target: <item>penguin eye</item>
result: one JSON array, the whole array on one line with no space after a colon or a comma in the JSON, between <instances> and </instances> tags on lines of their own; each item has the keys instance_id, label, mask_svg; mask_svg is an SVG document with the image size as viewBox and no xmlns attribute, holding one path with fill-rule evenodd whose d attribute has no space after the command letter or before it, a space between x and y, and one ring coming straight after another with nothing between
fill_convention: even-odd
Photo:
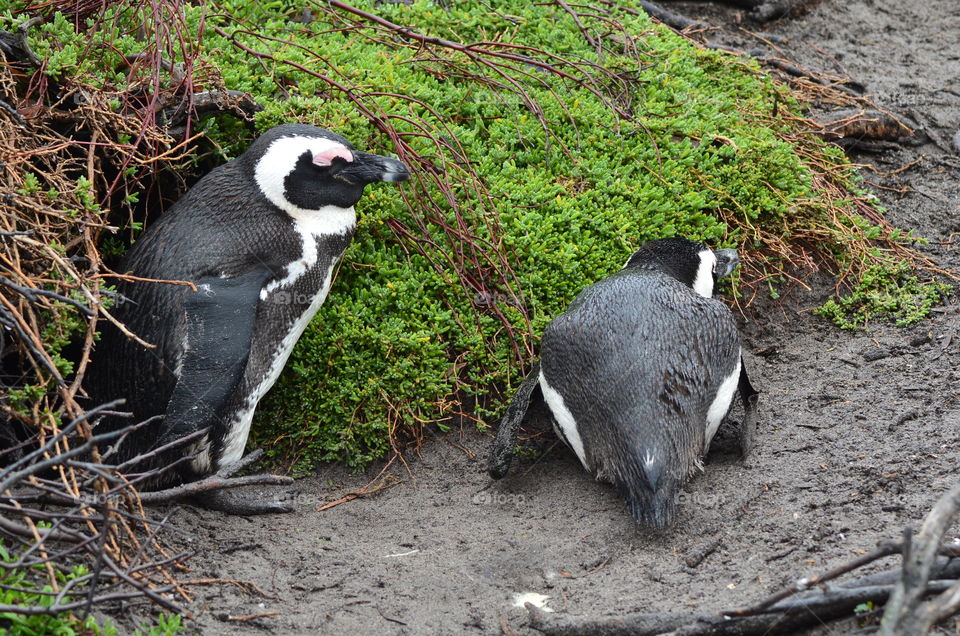
<instances>
[{"instance_id":1,"label":"penguin eye","mask_svg":"<svg viewBox=\"0 0 960 636\"><path fill-rule=\"evenodd\" d=\"M326 168L330 175L336 174L345 168L350 165L350 161L346 160L341 157L335 157L329 164L325 165L314 163L322 168Z\"/></svg>"}]
</instances>

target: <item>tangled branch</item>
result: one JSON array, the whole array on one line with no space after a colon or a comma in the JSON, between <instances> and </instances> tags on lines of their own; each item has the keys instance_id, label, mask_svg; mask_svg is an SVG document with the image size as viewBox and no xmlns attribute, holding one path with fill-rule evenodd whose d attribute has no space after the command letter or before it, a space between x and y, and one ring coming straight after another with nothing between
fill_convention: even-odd
<instances>
[{"instance_id":1,"label":"tangled branch","mask_svg":"<svg viewBox=\"0 0 960 636\"><path fill-rule=\"evenodd\" d=\"M146 597L167 609L180 612L181 608L171 598L182 591L167 569L188 557L188 553L168 554L158 541L160 531L167 527L167 521L149 518L140 506L133 484L111 466L88 460L97 448L107 448L119 438L133 433L148 422L134 424L112 432L88 435L82 442L79 431L105 415L116 415L117 401L92 408L48 436L36 449L9 463L0 471L0 538L6 553L17 557L0 561L0 577L6 590L49 597L49 601L32 605L0 605L0 612L56 615L63 612L81 610L84 617L95 606L116 601ZM64 579L57 574L67 563L92 564ZM36 579L41 572L46 581Z\"/></svg>"}]
</instances>

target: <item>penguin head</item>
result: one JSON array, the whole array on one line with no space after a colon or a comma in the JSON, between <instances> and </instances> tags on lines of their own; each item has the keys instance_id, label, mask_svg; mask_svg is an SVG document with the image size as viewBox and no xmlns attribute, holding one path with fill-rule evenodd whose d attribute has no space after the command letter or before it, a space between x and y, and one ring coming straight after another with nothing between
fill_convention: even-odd
<instances>
[{"instance_id":1,"label":"penguin head","mask_svg":"<svg viewBox=\"0 0 960 636\"><path fill-rule=\"evenodd\" d=\"M343 137L327 130L303 124L287 124L272 128L259 137L238 160L247 164L260 191L272 204L295 217L332 206L340 209L352 208L360 198L366 185L375 182L399 182L409 178L409 172L405 165L396 159L358 151Z\"/></svg>"},{"instance_id":2,"label":"penguin head","mask_svg":"<svg viewBox=\"0 0 960 636\"><path fill-rule=\"evenodd\" d=\"M739 258L735 249L712 250L702 243L684 238L667 238L647 242L629 258L624 269L637 268L662 272L678 280L693 289L702 296L712 297L716 281L732 273L739 263Z\"/></svg>"}]
</instances>

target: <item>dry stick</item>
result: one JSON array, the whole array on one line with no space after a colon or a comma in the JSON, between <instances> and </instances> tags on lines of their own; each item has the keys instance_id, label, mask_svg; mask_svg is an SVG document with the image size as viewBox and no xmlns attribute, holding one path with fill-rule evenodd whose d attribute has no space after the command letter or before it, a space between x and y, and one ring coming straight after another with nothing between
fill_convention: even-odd
<instances>
[{"instance_id":1,"label":"dry stick","mask_svg":"<svg viewBox=\"0 0 960 636\"><path fill-rule=\"evenodd\" d=\"M30 463L42 456L48 455L55 446L65 435L61 432L54 436L47 444L0 471L0 492L4 492L27 477L41 472L64 462L68 459L78 456L88 451L97 444L114 439L125 432L121 430L98 434L90 438L80 445L59 455L50 456L43 460ZM84 422L90 418L108 411L118 404L121 400L115 400L89 410L73 420L64 430L73 432Z\"/></svg>"},{"instance_id":2,"label":"dry stick","mask_svg":"<svg viewBox=\"0 0 960 636\"><path fill-rule=\"evenodd\" d=\"M70 531L51 528L38 529L41 541L49 540L65 542L73 542L78 543L89 539L83 535ZM34 530L26 525L19 524L4 517L0 517L0 531L19 536L31 538L36 538Z\"/></svg>"},{"instance_id":3,"label":"dry stick","mask_svg":"<svg viewBox=\"0 0 960 636\"><path fill-rule=\"evenodd\" d=\"M35 537L34 546L28 550L25 555L44 544L42 540L66 540L79 546L99 544L100 548L96 553L101 560L109 556L106 552L106 546L103 542L110 534L103 530L99 530L94 526L89 526L93 534L88 536L81 532L62 531L57 527L69 520L76 520L88 524L96 519L91 518L88 514L68 515L53 513L44 513L34 510L23 510L29 520L35 517L51 519L54 523L54 528L47 530L40 530L40 540ZM59 592L56 602L42 611L33 613L55 613L61 611L66 607L77 609L95 603L102 603L107 596L92 591L93 596L88 596L85 602L79 605L73 604L68 606L62 605L61 601L69 590L65 588ZM50 449L61 442L64 433L70 433L78 427L80 417L51 438L43 447L37 450L45 453ZM10 473L15 477L24 473L26 469L42 470L45 463L53 458L49 458L44 462L35 462L29 466L17 469L22 463L18 464L5 472ZM29 528L16 526L3 519L0 523L0 529L19 534L33 534ZM74 453L85 450L86 445L96 443L113 434L104 434L89 438L84 444L72 449L67 452ZM74 548L67 551L54 554L37 562L37 564L63 560ZM143 595L147 592L138 592L121 596L111 596L118 598L132 598ZM105 514L97 518L103 521L107 522L111 514L111 510L104 510ZM98 413L98 409L92 409L83 416L88 417ZM162 568L162 564L154 564L143 566L149 568ZM106 472L100 471L99 478L107 477ZM82 514L87 505L83 504L79 509ZM86 463L78 462L76 466L85 467ZM175 559L180 560L186 555L178 555ZM105 405L99 409L100 413L109 405ZM36 458L28 456L25 460L30 461ZM9 481L9 474L4 481ZM136 574L133 570L128 575ZM21 556L21 562L26 556Z\"/></svg>"},{"instance_id":4,"label":"dry stick","mask_svg":"<svg viewBox=\"0 0 960 636\"><path fill-rule=\"evenodd\" d=\"M55 381L60 388L66 386L65 382L48 354L45 350L42 342L35 330L31 329L22 315L5 296L0 296L0 301L4 306L0 308L0 319L5 325L14 329L20 338L21 343L28 347L31 354L30 358L39 376L42 367Z\"/></svg>"},{"instance_id":5,"label":"dry stick","mask_svg":"<svg viewBox=\"0 0 960 636\"><path fill-rule=\"evenodd\" d=\"M922 604L918 610L921 625L931 626L959 612L960 612L960 579L949 588L938 596Z\"/></svg>"},{"instance_id":6,"label":"dry stick","mask_svg":"<svg viewBox=\"0 0 960 636\"><path fill-rule=\"evenodd\" d=\"M0 605L0 613L9 613L27 615L54 615L83 608L86 604L87 600L81 600L60 605L48 606L35 605L31 606L21 604L11 605ZM139 598L145 595L139 589L134 591L105 594L96 598L98 604ZM175 605L164 601L162 605L176 612L181 613L182 609ZM157 593L164 593L172 590L172 585L152 590Z\"/></svg>"},{"instance_id":7,"label":"dry stick","mask_svg":"<svg viewBox=\"0 0 960 636\"><path fill-rule=\"evenodd\" d=\"M177 439L127 460L116 466L117 471L123 472L146 461L157 457L168 450L187 444L202 437L208 432L209 428L204 428ZM147 424L162 418L162 414L147 419L140 424ZM107 456L111 455L124 439L122 437L112 448L108 450Z\"/></svg>"},{"instance_id":8,"label":"dry stick","mask_svg":"<svg viewBox=\"0 0 960 636\"><path fill-rule=\"evenodd\" d=\"M898 541L890 541L882 543L872 551L852 561L834 568L823 574L799 579L792 585L787 587L764 600L748 608L723 613L728 616L748 616L762 613L780 601L797 593L805 591L815 586L838 577L855 569L884 557L900 553L903 545Z\"/></svg>"},{"instance_id":9,"label":"dry stick","mask_svg":"<svg viewBox=\"0 0 960 636\"><path fill-rule=\"evenodd\" d=\"M262 475L253 475L241 477L225 478L216 475L165 490L139 493L140 500L144 503L160 503L173 501L207 492L231 489L251 485L288 485L295 482L291 477L277 475L266 474Z\"/></svg>"},{"instance_id":10,"label":"dry stick","mask_svg":"<svg viewBox=\"0 0 960 636\"><path fill-rule=\"evenodd\" d=\"M46 289L23 286L15 283L11 280L4 276L0 275L0 283L16 292L23 297L32 302L38 302L38 297L46 297L72 306L83 314L88 317L93 317L94 313L91 309L82 303L72 298Z\"/></svg>"},{"instance_id":11,"label":"dry stick","mask_svg":"<svg viewBox=\"0 0 960 636\"><path fill-rule=\"evenodd\" d=\"M829 588L822 593L809 593L805 597L788 600L760 615L733 617L714 614L691 614L649 613L597 618L548 613L528 603L526 607L530 615L531 626L543 633L558 636L652 636L667 633L686 636L703 635L763 635L790 631L850 615L856 606L866 602L882 604L890 595L894 585L865 585L865 586ZM926 588L927 593L939 592L949 588L952 581L933 581Z\"/></svg>"},{"instance_id":12,"label":"dry stick","mask_svg":"<svg viewBox=\"0 0 960 636\"><path fill-rule=\"evenodd\" d=\"M226 616L225 620L231 622L245 622L263 618L273 618L281 613L278 611L274 610L250 615L236 616L230 615Z\"/></svg>"},{"instance_id":13,"label":"dry stick","mask_svg":"<svg viewBox=\"0 0 960 636\"><path fill-rule=\"evenodd\" d=\"M74 377L71 384L66 391L68 402L75 402L76 395L81 389L83 380L90 362L95 340L97 336L97 328L99 313L99 305L95 305L89 317L86 331L81 349L81 357L75 368ZM89 226L83 229L84 238L89 247L93 245ZM99 298L99 281L94 281L94 295ZM97 459L102 461L102 456Z\"/></svg>"},{"instance_id":14,"label":"dry stick","mask_svg":"<svg viewBox=\"0 0 960 636\"><path fill-rule=\"evenodd\" d=\"M108 567L112 570L115 575L122 579L134 588L140 590L144 596L146 596L158 604L177 613L184 613L183 609L161 595L157 589L152 589L143 581L133 578L129 573L125 571L107 555L104 555L104 561ZM170 586L163 588L165 592Z\"/></svg>"},{"instance_id":15,"label":"dry stick","mask_svg":"<svg viewBox=\"0 0 960 636\"><path fill-rule=\"evenodd\" d=\"M81 620L85 620L92 610L100 577L102 573L103 563L103 559L106 553L106 544L108 537L108 530L111 525L111 519L106 505L101 505L100 507L103 520L103 526L99 529L100 539L96 558L91 573L92 577L87 598L87 602L81 614Z\"/></svg>"},{"instance_id":16,"label":"dry stick","mask_svg":"<svg viewBox=\"0 0 960 636\"><path fill-rule=\"evenodd\" d=\"M720 536L702 543L695 547L685 555L683 563L690 568L695 568L722 545L724 537Z\"/></svg>"},{"instance_id":17,"label":"dry stick","mask_svg":"<svg viewBox=\"0 0 960 636\"><path fill-rule=\"evenodd\" d=\"M223 467L216 473L206 478L164 490L138 493L141 503L156 503L172 501L205 492L235 488L250 485L285 485L293 483L293 479L285 476L271 475L255 475L237 478L230 477L259 460L263 454L263 449L257 449L240 459ZM206 428L192 433L147 453L138 456L120 466L128 466L134 462L139 463L150 457L158 455L166 449L182 445L205 434ZM142 474L137 478L137 482L152 478L159 474L168 470L171 466L193 460L193 456L184 456L162 468Z\"/></svg>"},{"instance_id":18,"label":"dry stick","mask_svg":"<svg viewBox=\"0 0 960 636\"><path fill-rule=\"evenodd\" d=\"M99 481L113 486L115 479L109 472L87 463L72 460L77 450L84 450L83 440L89 441L89 433L81 426L68 427L67 433L81 440L80 448L70 449L73 443L59 434L61 430L58 422L50 415L50 426L53 430L54 440L40 440L44 447L41 453L49 453L49 457L38 456L28 457L27 463L15 462L16 466L11 470L0 473L0 482L12 477L18 490L28 489L25 499L48 489L46 483L60 490L63 497L81 498L88 492L87 488ZM44 512L22 508L28 519L45 517L53 522L52 529L40 531L40 538L46 545L37 542L30 528L13 523L0 530L14 534L24 529L31 533L35 548L25 542L19 543L27 548L20 553L28 560L39 554L49 554L50 558L59 561L82 548L91 554L96 550L110 550L110 555L119 555L120 545L115 530L104 531L90 524L104 522L107 516L95 516L95 511L85 504L63 513L47 507ZM75 289L71 278L79 282L81 292L90 300L89 290L83 281L90 279L80 277L71 263L48 251L49 237L69 225L42 205L25 200L24 207L37 217L32 220L26 215L19 215L13 219L3 215L3 225L11 230L25 222L30 229L48 221L53 224L50 231L22 231L5 234L5 238L14 239L5 244L11 248L0 256L10 271L19 274L13 279L19 281L30 281L26 286L35 286L30 277L23 276L22 272L31 261L40 260L59 266L59 271L54 267L54 274L67 274L54 281L56 291ZM55 148L51 146L30 150L28 137L22 136L17 139L14 155L36 159L38 173L52 183L57 183L57 177L64 168L82 170L81 161L68 158L64 161L55 154L77 144L65 140ZM40 323L35 311L52 307L50 300L57 300L46 294L40 294L26 300L9 313L19 316L30 331L22 341L31 344L30 336L37 334ZM75 417L83 412L73 399L80 381L77 377L68 391L61 391L61 404L57 409L52 406L49 411L69 414ZM99 260L90 230L100 230L104 225L91 218L83 221L87 256L93 264L94 271ZM96 114L96 106L86 102L77 109L75 118L89 124L95 137L104 135L97 121L90 119L91 114ZM136 540L132 533L138 530L127 525L123 511L112 509L112 499L103 510L104 515L120 514L129 539ZM39 480L34 473L46 467L55 470L62 483ZM67 550L56 553L48 550L50 542L65 538L71 545ZM97 309L91 302L93 316L78 305L73 303L69 310L76 310L92 321ZM58 454L62 463L50 465L41 462ZM140 591L129 594L111 596L116 599L143 596ZM76 583L68 583L61 588L60 593L65 595ZM5 154L10 136L1 131ZM95 139L91 146L116 148L116 144L98 144ZM62 610L55 608L39 609L39 613L54 613ZM89 175L93 154L88 152L86 166ZM149 524L149 519L130 516L137 523ZM107 597L97 592L93 602L100 602ZM152 571L145 571L135 576L150 578ZM36 422L38 429L46 431L48 424ZM76 93L74 89L66 86L64 94ZM21 239L37 238L29 245ZM161 562L147 568L164 568ZM96 442L108 441L107 437L97 437ZM34 352L34 362L43 358ZM114 560L122 567L128 567L118 559ZM59 596L55 604L59 605L64 596ZM20 498L21 493L13 494L9 497ZM28 569L41 561L25 565ZM44 172L45 166L50 168L49 175ZM74 532L75 524L80 524L80 529ZM35 411L33 420L37 420L39 416ZM8 314L4 313L0 318L5 320ZM133 498L127 498L132 506ZM18 143L23 138L27 143ZM103 492L94 492L97 497ZM24 357L32 354L28 350ZM95 449L89 451L95 456ZM123 153L129 157L133 153ZM44 165L54 163L54 167Z\"/></svg>"},{"instance_id":19,"label":"dry stick","mask_svg":"<svg viewBox=\"0 0 960 636\"><path fill-rule=\"evenodd\" d=\"M831 78L819 75L803 69L783 59L758 56L756 58L758 62L775 68L787 75L787 81L801 90L812 91L819 95L825 96L837 101L840 95L844 104L853 101L859 103L868 103L862 96L863 90L859 84L850 78L839 77ZM749 55L749 53L717 46L712 46L718 50L722 50L739 55Z\"/></svg>"},{"instance_id":20,"label":"dry stick","mask_svg":"<svg viewBox=\"0 0 960 636\"><path fill-rule=\"evenodd\" d=\"M480 258L484 259L495 271L504 270L501 279L523 316L528 333L531 327L529 314L522 306L508 277L513 279L516 284L516 276L509 264L491 240L478 237L466 227L462 218L457 214L459 228L455 230L440 218L428 219L442 228L448 236L456 236L463 239L452 244L463 262L468 256L459 246L464 245L470 248L470 261L477 272L482 270ZM401 116L392 116L422 128L426 137L434 142L441 157L443 156L442 145L447 148L454 154L454 161L462 162L473 189L478 198L490 200L489 192L482 186L481 180L466 158L466 150L444 121L443 125L449 137L455 141L456 149L442 138L433 137L420 123ZM444 120L431 106L421 101L390 93L370 92L370 96L384 95L401 99L406 99L423 107L439 121ZM408 240L418 241L398 221L392 219L388 222L398 236L407 235ZM434 250L444 255L454 271L458 270L457 263L453 256L432 243ZM452 194L444 185L442 179L437 178L437 184L455 209L456 203ZM477 242L500 255L499 264L495 262L486 252L476 249ZM430 236L424 219L419 214L414 218L424 236ZM500 228L490 221L486 221L491 238L500 235ZM439 275L443 276L443 270L431 260L425 250L420 251L429 260ZM478 291L482 291L479 283L471 283L472 287ZM502 315L498 316L503 320L505 325L510 323ZM515 353L519 354L514 342ZM528 345L528 353L532 353Z\"/></svg>"},{"instance_id":21,"label":"dry stick","mask_svg":"<svg viewBox=\"0 0 960 636\"><path fill-rule=\"evenodd\" d=\"M75 280L80 281L85 279L79 273L50 246L36 240L24 237L17 237L20 241L37 247L44 251L46 255L59 265ZM156 346L146 342L131 332L117 319L108 311L101 306L99 311L125 335L139 344L147 348L152 349ZM86 298L91 305L98 303L86 286L80 286L79 290Z\"/></svg>"},{"instance_id":22,"label":"dry stick","mask_svg":"<svg viewBox=\"0 0 960 636\"><path fill-rule=\"evenodd\" d=\"M564 11L568 13L591 47L597 49L598 55L603 51L598 46L596 41L581 21L579 14L575 11L563 0L556 0L556 2Z\"/></svg>"},{"instance_id":23,"label":"dry stick","mask_svg":"<svg viewBox=\"0 0 960 636\"><path fill-rule=\"evenodd\" d=\"M328 503L316 509L317 513L357 498L375 493L392 487L403 482L397 481L390 483L382 483L374 489L369 487L379 480L393 463L399 455L403 459L398 450L394 455L373 479L367 484L357 491L349 493L338 499Z\"/></svg>"},{"instance_id":24,"label":"dry stick","mask_svg":"<svg viewBox=\"0 0 960 636\"><path fill-rule=\"evenodd\" d=\"M247 594L256 594L263 598L279 601L280 597L268 593L258 586L253 581L219 578L206 578L202 579L182 580L177 583L185 586L223 584L229 584L237 587Z\"/></svg>"},{"instance_id":25,"label":"dry stick","mask_svg":"<svg viewBox=\"0 0 960 636\"><path fill-rule=\"evenodd\" d=\"M903 559L903 573L884 612L880 632L881 636L898 636L902 634L925 634L943 611L956 606L956 591L947 591L946 598L938 599L934 605L921 611L919 606L943 537L960 508L960 481L943 495L925 519L918 533L910 540Z\"/></svg>"},{"instance_id":26,"label":"dry stick","mask_svg":"<svg viewBox=\"0 0 960 636\"><path fill-rule=\"evenodd\" d=\"M121 274L113 272L98 273L91 278L95 279L108 278L115 278L120 280L131 281L181 285L189 287L194 292L198 291L195 283L191 281L157 279L141 277L130 274Z\"/></svg>"},{"instance_id":27,"label":"dry stick","mask_svg":"<svg viewBox=\"0 0 960 636\"><path fill-rule=\"evenodd\" d=\"M472 60L487 65L495 65L493 62L478 59L481 55L530 65L581 85L610 107L621 117L630 118L629 114L622 110L608 99L596 88L592 86L590 82L579 80L574 76L550 64L525 55L503 52L481 47L497 46L518 49L524 47L498 42L479 42L466 45L442 38L420 34L408 27L402 26L338 0L327 0L326 4L357 16L365 20L382 26L405 38L414 40L426 44L432 44L460 52Z\"/></svg>"}]
</instances>

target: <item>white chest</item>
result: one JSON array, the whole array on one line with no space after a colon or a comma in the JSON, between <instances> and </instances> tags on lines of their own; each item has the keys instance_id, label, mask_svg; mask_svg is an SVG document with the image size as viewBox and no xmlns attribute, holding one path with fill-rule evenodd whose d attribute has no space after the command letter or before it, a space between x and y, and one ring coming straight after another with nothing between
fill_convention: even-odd
<instances>
[{"instance_id":1,"label":"white chest","mask_svg":"<svg viewBox=\"0 0 960 636\"><path fill-rule=\"evenodd\" d=\"M260 292L260 300L264 301L272 291L291 287L302 276L316 265L319 255L318 239L325 236L342 235L352 232L356 224L356 216L354 208L341 208L334 206L327 206L315 211L309 211L292 206L286 210L294 221L294 228L303 243L301 257L288 264L284 276L268 283Z\"/></svg>"}]
</instances>

